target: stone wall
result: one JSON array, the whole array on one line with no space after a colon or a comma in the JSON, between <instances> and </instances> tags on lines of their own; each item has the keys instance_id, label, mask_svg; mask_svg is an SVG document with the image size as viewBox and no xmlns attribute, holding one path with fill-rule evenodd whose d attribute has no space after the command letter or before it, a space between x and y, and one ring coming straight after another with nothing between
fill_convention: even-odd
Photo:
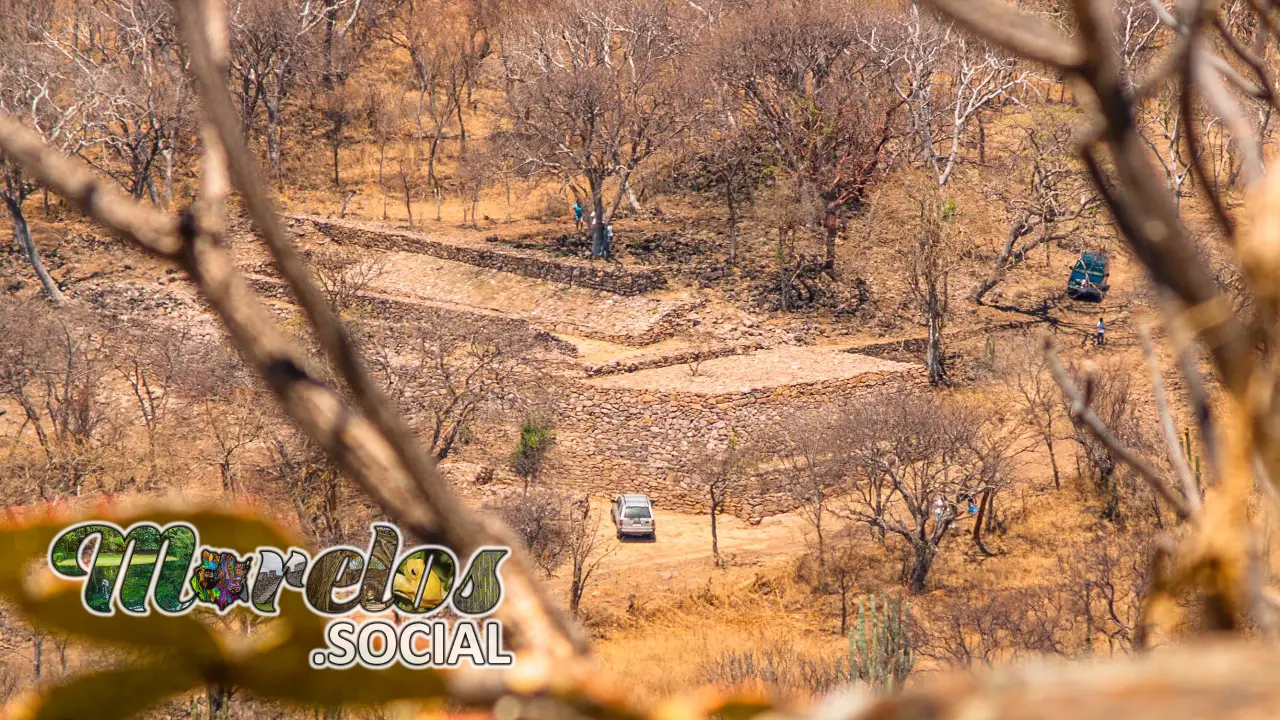
<instances>
[{"instance_id":1,"label":"stone wall","mask_svg":"<svg viewBox=\"0 0 1280 720\"><path fill-rule=\"evenodd\" d=\"M634 360L614 360L599 364L584 364L584 372L587 377L594 377L632 372L652 368L693 363L715 358L744 354L767 347L765 343L757 341L733 345L727 345L701 350L697 349Z\"/></svg>"},{"instance_id":2,"label":"stone wall","mask_svg":"<svg viewBox=\"0 0 1280 720\"><path fill-rule=\"evenodd\" d=\"M642 346L656 343L690 327L689 312L705 304L704 300L691 301L677 311L668 314L639 332L608 332L578 324L541 319L537 321L513 317L494 311L468 310L455 305L434 304L427 301L412 302L383 295L364 292L358 295L364 301L381 311L396 313L396 317L412 318L421 316L429 310L471 318L481 318L504 327L527 329L543 333L556 333L591 338L625 345ZM250 286L261 295L293 303L294 299L286 283L278 277L270 262L244 266ZM597 368L596 375L638 370L638 365L634 367L606 367L601 371ZM559 341L567 355L577 356L576 349L569 342ZM673 363L656 362L643 365L647 367ZM688 361L682 358L676 362Z\"/></svg>"},{"instance_id":3,"label":"stone wall","mask_svg":"<svg viewBox=\"0 0 1280 720\"><path fill-rule=\"evenodd\" d=\"M484 268L567 285L589 288L626 296L637 295L665 287L667 280L663 272L652 268L630 268L615 264L593 263L571 258L550 258L534 252L505 248L499 249L439 241L418 233L351 221L331 219L307 215L288 215L289 220L309 225L338 244L392 251L413 252Z\"/></svg>"},{"instance_id":4,"label":"stone wall","mask_svg":"<svg viewBox=\"0 0 1280 720\"><path fill-rule=\"evenodd\" d=\"M372 296L364 292L360 296L371 308L376 318L392 318L398 323L425 321L430 313L439 313L447 317L454 317L482 323L499 333L531 333L546 346L572 359L578 355L576 346L520 319L494 314L484 314L451 308L422 306L389 298ZM249 285L259 296L296 304L292 291L284 281L273 278L249 275L246 279Z\"/></svg>"},{"instance_id":5,"label":"stone wall","mask_svg":"<svg viewBox=\"0 0 1280 720\"><path fill-rule=\"evenodd\" d=\"M781 386L747 392L718 395L599 387L586 382L571 388L561 408L556 431L556 463L561 479L576 490L604 499L625 491L649 493L658 509L701 512L708 508L704 492L679 471L681 462L714 439L727 442L730 431L744 439L787 420L794 412L837 400L855 399L881 393L915 393L928 386L925 369L914 367L907 370L865 373L851 378ZM770 475L756 478L759 488L729 499L725 511L752 521L794 509L798 504L779 491L770 491Z\"/></svg>"}]
</instances>

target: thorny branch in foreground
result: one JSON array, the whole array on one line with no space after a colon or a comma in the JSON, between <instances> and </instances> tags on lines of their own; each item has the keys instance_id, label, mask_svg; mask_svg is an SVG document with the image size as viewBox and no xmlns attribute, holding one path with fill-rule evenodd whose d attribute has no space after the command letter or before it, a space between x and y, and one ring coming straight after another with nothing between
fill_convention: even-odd
<instances>
[{"instance_id":1,"label":"thorny branch in foreground","mask_svg":"<svg viewBox=\"0 0 1280 720\"><path fill-rule=\"evenodd\" d=\"M1258 622L1270 616L1270 595L1256 581L1261 573L1245 506L1254 484L1280 477L1280 409L1277 405L1275 324L1280 315L1280 234L1271 216L1280 213L1280 184L1274 176L1262 183L1261 141L1226 85L1267 102L1266 118L1276 101L1266 67L1234 37L1220 16L1229 9L1203 0L1179 0L1171 11L1158 6L1159 20L1175 34L1166 56L1152 65L1157 69L1135 85L1127 81L1115 43L1113 4L1104 0L1073 0L1076 35L1070 39L1038 18L1013 9L998 0L932 0L936 8L984 38L1054 68L1077 83L1077 97L1093 111L1095 125L1084 134L1080 150L1091 177L1123 235L1155 283L1168 331L1178 346L1179 360L1216 487L1201 509L1184 501L1146 460L1109 441L1107 428L1091 421L1086 398L1056 362L1054 376L1075 402L1073 410L1097 437L1145 479L1184 517L1194 511L1194 531L1175 556L1167 587L1154 588L1151 604L1170 606L1172 593L1198 590L1205 593L1211 629L1240 629L1250 615ZM1233 249L1258 304L1251 318L1235 316L1178 213L1135 122L1141 99L1174 82L1185 121L1174 141L1187 143L1197 184L1206 190L1219 231ZM1230 214L1200 160L1198 132L1189 109L1197 97L1216 115L1241 147L1246 167L1245 182L1263 186L1248 233ZM1208 352L1225 391L1225 413L1210 414L1194 363L1189 361L1183 338L1197 337ZM1259 25L1280 39L1268 3L1251 3ZM1258 358L1258 347L1266 348L1267 357ZM1215 48L1231 52L1226 59Z\"/></svg>"},{"instance_id":2,"label":"thorny branch in foreground","mask_svg":"<svg viewBox=\"0 0 1280 720\"><path fill-rule=\"evenodd\" d=\"M7 117L0 117L0 147L34 176L102 224L151 253L177 263L186 269L228 329L241 353L265 377L291 418L367 490L398 523L420 540L443 542L465 554L484 544L516 545L496 521L475 515L462 506L364 370L349 339L285 237L239 131L221 78L225 75L226 37L218 0L178 0L178 16L210 119L204 131L206 152L199 200L179 216L169 215L136 202L47 146L32 132ZM341 395L318 380L308 361L275 326L238 272L221 236L225 199L232 181L274 254L281 274L289 280L333 362L360 403L359 410L348 407ZM547 598L521 555L507 565L508 596L503 613L515 646L536 655L563 658L581 657L586 647L579 633Z\"/></svg>"}]
</instances>

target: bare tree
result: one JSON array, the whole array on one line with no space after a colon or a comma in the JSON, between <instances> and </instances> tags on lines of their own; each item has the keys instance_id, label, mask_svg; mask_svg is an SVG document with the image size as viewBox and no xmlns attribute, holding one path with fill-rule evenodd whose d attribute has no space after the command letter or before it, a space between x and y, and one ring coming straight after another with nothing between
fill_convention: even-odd
<instances>
[{"instance_id":1,"label":"bare tree","mask_svg":"<svg viewBox=\"0 0 1280 720\"><path fill-rule=\"evenodd\" d=\"M502 166L496 157L487 152L478 152L473 150L460 161L453 178L462 200L466 203L463 213L463 225L469 224L473 228L478 228L478 206L483 194L491 185L498 174L495 169Z\"/></svg>"},{"instance_id":2,"label":"bare tree","mask_svg":"<svg viewBox=\"0 0 1280 720\"><path fill-rule=\"evenodd\" d=\"M1055 450L1055 442L1059 440L1063 427L1059 423L1062 414L1061 394L1050 375L1047 363L1037 349L1029 345L1022 347L1013 347L1005 354L1012 358L1007 368L1008 381L1015 390L1018 404L1026 421L1035 431L1044 445L1048 455L1055 489L1061 489L1061 472Z\"/></svg>"},{"instance_id":3,"label":"bare tree","mask_svg":"<svg viewBox=\"0 0 1280 720\"><path fill-rule=\"evenodd\" d=\"M954 528L957 517L955 499L973 495L990 475L991 464L1000 456L981 451L981 435L992 431L990 418L977 409L951 401L944 402L927 397L908 397L858 405L848 409L843 417L841 453L855 475L850 493L840 507L840 514L871 527L880 534L894 534L907 542L913 563L905 580L912 592L924 591L928 574L943 542Z\"/></svg>"},{"instance_id":4,"label":"bare tree","mask_svg":"<svg viewBox=\"0 0 1280 720\"><path fill-rule=\"evenodd\" d=\"M86 115L86 137L79 147L79 156L116 180L133 198L149 197L152 203L162 207L173 200L175 168L181 165L181 155L194 144L193 95L183 67L186 61L176 40L171 4L162 0L122 0L110 3L88 3L81 20L64 31L46 34L47 41L64 60L79 96L89 98L92 109ZM164 178L163 193L157 186L156 175Z\"/></svg>"},{"instance_id":5,"label":"bare tree","mask_svg":"<svg viewBox=\"0 0 1280 720\"><path fill-rule=\"evenodd\" d=\"M412 111L419 141L426 143L427 180L438 197L441 193L437 165L440 145L447 131L457 119L461 133L460 118L471 60L467 55L466 31L469 21L464 12L466 5L429 0L409 0L401 4L396 18L386 26L386 36L392 43L405 51L409 61L409 74L416 98Z\"/></svg>"},{"instance_id":6,"label":"bare tree","mask_svg":"<svg viewBox=\"0 0 1280 720\"><path fill-rule=\"evenodd\" d=\"M387 207L389 194L389 181L387 175L387 150L398 137L401 114L401 107L390 93L376 88L370 90L365 99L364 113L367 126L378 151L378 168L377 172L378 184L382 199L382 220L388 219Z\"/></svg>"},{"instance_id":7,"label":"bare tree","mask_svg":"<svg viewBox=\"0 0 1280 720\"><path fill-rule=\"evenodd\" d=\"M600 536L601 513L590 509L589 505L580 510L576 508L570 511L570 517L568 521L568 553L572 566L569 607L571 614L576 617L579 613L582 599L596 570L602 561L616 550L616 545L603 552L597 552L597 542Z\"/></svg>"},{"instance_id":8,"label":"bare tree","mask_svg":"<svg viewBox=\"0 0 1280 720\"><path fill-rule=\"evenodd\" d=\"M892 16L881 22L870 24L859 36L859 41L870 59L878 65L895 93L907 107L913 132L922 160L940 187L947 184L960 157L962 142L970 125L983 111L1000 102L1013 99L1013 92L1027 84L1031 72L1019 68L1014 60L997 49L971 37L933 14L921 11L918 3L912 0L903 16Z\"/></svg>"},{"instance_id":9,"label":"bare tree","mask_svg":"<svg viewBox=\"0 0 1280 720\"><path fill-rule=\"evenodd\" d=\"M273 439L269 444L270 453L263 469L266 475L280 484L293 504L300 526L318 546L332 546L347 542L348 527L360 527L352 516L352 488L340 469L330 461L320 448L306 438L295 433L286 431Z\"/></svg>"},{"instance_id":10,"label":"bare tree","mask_svg":"<svg viewBox=\"0 0 1280 720\"><path fill-rule=\"evenodd\" d=\"M503 50L510 143L517 160L570 185L578 197L587 199L593 241L592 256L602 258L612 255L605 232L624 197L628 180L647 159L683 134L702 112L693 92L700 84L680 80L686 70L685 27L675 5L655 0L555 0L520 20ZM617 183L611 200L606 198L606 183Z\"/></svg>"},{"instance_id":11,"label":"bare tree","mask_svg":"<svg viewBox=\"0 0 1280 720\"><path fill-rule=\"evenodd\" d=\"M1028 159L1031 165L1025 192L1007 195L1004 200L1011 219L1008 234L988 275L970 288L969 299L981 303L986 294L1001 282L1010 271L1028 261L1032 252L1044 245L1047 266L1049 246L1066 239L1090 236L1100 223L1101 195L1092 187L1084 169L1070 153L1070 129L1050 116L1025 128L1021 157Z\"/></svg>"},{"instance_id":12,"label":"bare tree","mask_svg":"<svg viewBox=\"0 0 1280 720\"><path fill-rule=\"evenodd\" d=\"M173 402L172 396L181 376L189 373L192 361L193 343L190 329L185 327L172 327L152 323L146 325L119 329L113 335L116 343L111 360L111 365L131 390L139 418L146 432L151 481L158 476L157 463L161 428L168 418Z\"/></svg>"},{"instance_id":13,"label":"bare tree","mask_svg":"<svg viewBox=\"0 0 1280 720\"><path fill-rule=\"evenodd\" d=\"M382 24L398 3L394 0L324 0L319 42L318 92L312 103L329 124L323 135L331 151L334 188L342 189L340 151L348 139L346 133L347 127L360 111L358 93L348 85L352 75L360 68L366 54L372 47Z\"/></svg>"},{"instance_id":14,"label":"bare tree","mask_svg":"<svg viewBox=\"0 0 1280 720\"><path fill-rule=\"evenodd\" d=\"M1063 395L1062 406L1071 419L1072 437L1083 456L1089 486L1102 504L1102 517L1115 522L1124 521L1126 506L1134 502L1145 504L1151 509L1158 524L1162 524L1159 505L1147 486L1123 464L1119 455L1106 443L1097 438L1079 417L1070 413L1076 399ZM1080 368L1087 374L1089 408L1111 431L1119 442L1149 457L1158 454L1158 442L1154 431L1143 418L1142 406L1133 389L1133 377L1128 365L1118 358Z\"/></svg>"},{"instance_id":15,"label":"bare tree","mask_svg":"<svg viewBox=\"0 0 1280 720\"><path fill-rule=\"evenodd\" d=\"M321 33L339 7L360 3L353 0L314 2L303 0L243 0L232 7L230 27L231 35L229 62L232 86L238 99L243 131L247 137L265 137L268 168L278 183L284 179L284 135L286 103L306 79L308 70L314 67ZM259 132L258 118L260 111L265 115L265 129Z\"/></svg>"},{"instance_id":16,"label":"bare tree","mask_svg":"<svg viewBox=\"0 0 1280 720\"><path fill-rule=\"evenodd\" d=\"M494 328L481 321L433 311L400 339L382 333L371 340L370 361L377 375L387 387L389 396L403 408L411 424L420 431L435 459L444 459L484 413L500 408L519 409L536 386L538 374L531 355L540 341L531 335Z\"/></svg>"},{"instance_id":17,"label":"bare tree","mask_svg":"<svg viewBox=\"0 0 1280 720\"><path fill-rule=\"evenodd\" d=\"M0 392L18 405L23 414L17 433L19 439L28 430L33 431L46 463L37 477L38 490L42 498L65 493L79 496L87 479L100 471L106 449L117 440L117 429L111 423L104 399L103 378L107 363L100 336L74 324L69 319L50 316L38 308L28 308L8 299L0 316L0 332L7 340L0 348L4 358L0 365Z\"/></svg>"},{"instance_id":18,"label":"bare tree","mask_svg":"<svg viewBox=\"0 0 1280 720\"><path fill-rule=\"evenodd\" d=\"M74 152L82 140L81 131L87 100L71 90L71 81L59 66L57 55L44 40L54 25L54 7L50 5L35 5L17 0L4 0L0 5L0 111L20 118L46 142L65 152ZM14 241L33 268L46 298L55 305L63 303L62 291L48 272L32 237L23 207L24 201L40 187L9 153L0 152L0 198L10 216Z\"/></svg>"},{"instance_id":19,"label":"bare tree","mask_svg":"<svg viewBox=\"0 0 1280 720\"><path fill-rule=\"evenodd\" d=\"M749 455L732 439L724 448L707 448L691 455L686 471L689 475L703 490L708 502L713 558L716 567L725 567L718 544L717 517L723 510L726 500L744 490Z\"/></svg>"},{"instance_id":20,"label":"bare tree","mask_svg":"<svg viewBox=\"0 0 1280 720\"><path fill-rule=\"evenodd\" d=\"M224 403L206 398L202 404L203 415L214 438L217 448L216 462L224 491L234 494L241 490L236 460L237 456L263 438L267 428L256 396L252 393L242 390L232 394Z\"/></svg>"},{"instance_id":21,"label":"bare tree","mask_svg":"<svg viewBox=\"0 0 1280 720\"><path fill-rule=\"evenodd\" d=\"M908 287L912 301L926 328L926 365L931 385L947 385L948 379L943 339L950 303L950 275L954 261L953 238L949 237L947 224L955 210L954 202L942 202L939 193L927 190L920 198L920 221L914 245L905 254Z\"/></svg>"},{"instance_id":22,"label":"bare tree","mask_svg":"<svg viewBox=\"0 0 1280 720\"><path fill-rule=\"evenodd\" d=\"M308 256L315 281L330 304L339 315L347 314L360 303L361 296L373 286L386 272L386 261L382 256L365 251L346 248L338 248L331 251L311 252Z\"/></svg>"},{"instance_id":23,"label":"bare tree","mask_svg":"<svg viewBox=\"0 0 1280 720\"><path fill-rule=\"evenodd\" d=\"M776 429L772 448L768 452L783 471L778 479L784 491L797 503L800 514L814 528L819 582L826 586L826 525L832 517L831 504L842 488L845 470L842 456L838 451L844 441L841 435L841 415L836 409L821 408L802 413L788 419L787 424Z\"/></svg>"},{"instance_id":24,"label":"bare tree","mask_svg":"<svg viewBox=\"0 0 1280 720\"><path fill-rule=\"evenodd\" d=\"M835 270L835 244L849 213L861 210L869 188L885 165L891 143L897 135L896 112L902 103L888 97L873 75L865 72L866 60L856 52L856 20L848 8L832 1L753 5L736 24L726 24L722 41L714 47L716 81L732 90L744 120L749 117L764 140L770 145L777 163L792 173L818 197L824 240L823 268L830 273Z\"/></svg>"},{"instance_id":25,"label":"bare tree","mask_svg":"<svg viewBox=\"0 0 1280 720\"><path fill-rule=\"evenodd\" d=\"M502 499L494 509L521 539L536 564L550 578L561 565L567 553L571 554L573 544L581 539L575 535L574 519L570 516L573 511L564 494L550 488L533 488L518 494L514 493ZM575 563L575 573L579 571Z\"/></svg>"},{"instance_id":26,"label":"bare tree","mask_svg":"<svg viewBox=\"0 0 1280 720\"><path fill-rule=\"evenodd\" d=\"M734 112L726 109L723 116L725 120L708 123L711 127L693 139L697 152L709 145L711 149L702 156L708 168L715 177L726 204L728 241L727 260L730 265L738 265L739 243L739 225L743 209L751 206L764 166L764 159L758 142L744 126L745 119L739 120Z\"/></svg>"},{"instance_id":27,"label":"bare tree","mask_svg":"<svg viewBox=\"0 0 1280 720\"><path fill-rule=\"evenodd\" d=\"M1150 589L1153 549L1149 542L1128 535L1113 539L1097 535L1083 543L1078 551L1058 558L1060 573L1074 594L1073 611L1082 619L1085 650L1092 650L1098 642L1105 640L1108 654L1129 653L1141 646L1142 605Z\"/></svg>"}]
</instances>

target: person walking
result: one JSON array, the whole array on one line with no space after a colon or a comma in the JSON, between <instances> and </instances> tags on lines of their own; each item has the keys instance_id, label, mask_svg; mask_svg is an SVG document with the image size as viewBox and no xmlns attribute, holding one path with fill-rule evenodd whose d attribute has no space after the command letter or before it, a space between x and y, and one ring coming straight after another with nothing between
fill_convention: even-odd
<instances>
[{"instance_id":1,"label":"person walking","mask_svg":"<svg viewBox=\"0 0 1280 720\"><path fill-rule=\"evenodd\" d=\"M1095 343L1097 346L1101 346L1105 344L1105 323L1103 317L1100 317L1096 325L1096 332Z\"/></svg>"},{"instance_id":2,"label":"person walking","mask_svg":"<svg viewBox=\"0 0 1280 720\"><path fill-rule=\"evenodd\" d=\"M583 208L579 202L575 201L573 207L573 211L576 230L581 230L583 225L583 216L584 212Z\"/></svg>"},{"instance_id":3,"label":"person walking","mask_svg":"<svg viewBox=\"0 0 1280 720\"><path fill-rule=\"evenodd\" d=\"M942 520L945 510L946 504L942 497L938 495L933 504L933 513L935 518L935 522L940 523Z\"/></svg>"}]
</instances>

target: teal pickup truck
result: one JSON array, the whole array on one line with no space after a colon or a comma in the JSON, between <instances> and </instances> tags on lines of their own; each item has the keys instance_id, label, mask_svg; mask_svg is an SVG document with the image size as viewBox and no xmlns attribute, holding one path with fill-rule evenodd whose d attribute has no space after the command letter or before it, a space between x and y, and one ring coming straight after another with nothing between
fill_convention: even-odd
<instances>
[{"instance_id":1,"label":"teal pickup truck","mask_svg":"<svg viewBox=\"0 0 1280 720\"><path fill-rule=\"evenodd\" d=\"M1073 266L1067 284L1067 295L1073 299L1100 301L1109 288L1109 272L1106 254L1099 252L1083 252Z\"/></svg>"}]
</instances>

